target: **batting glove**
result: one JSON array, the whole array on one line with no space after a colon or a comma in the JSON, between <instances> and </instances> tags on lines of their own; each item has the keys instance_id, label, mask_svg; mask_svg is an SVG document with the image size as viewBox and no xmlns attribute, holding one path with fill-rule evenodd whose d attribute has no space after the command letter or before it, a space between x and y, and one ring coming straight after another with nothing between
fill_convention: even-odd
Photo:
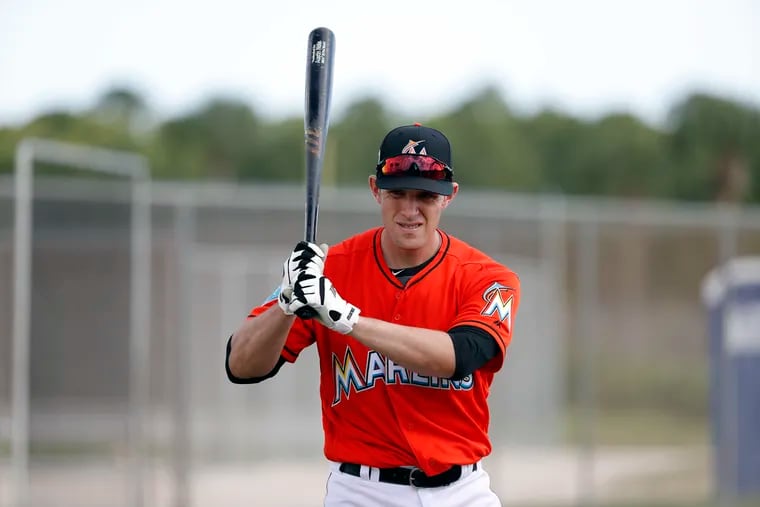
<instances>
[{"instance_id":1,"label":"batting glove","mask_svg":"<svg viewBox=\"0 0 760 507\"><path fill-rule=\"evenodd\" d=\"M280 292L278 298L278 304L282 310L287 315L291 315L295 312L289 308L292 302L293 286L298 278L303 273L308 272L316 276L321 276L324 266L324 261L327 254L328 247L326 244L318 245L304 241L300 241L285 261L283 265L283 275L280 287Z\"/></svg>"},{"instance_id":2,"label":"batting glove","mask_svg":"<svg viewBox=\"0 0 760 507\"><path fill-rule=\"evenodd\" d=\"M354 326L358 322L360 311L357 307L347 302L340 296L330 280L323 275L315 276L310 273L304 273L298 279L293 287L292 302L289 307L290 311L294 312L303 307L309 307L316 312L317 319L328 328L342 334L347 334L351 332Z\"/></svg>"}]
</instances>

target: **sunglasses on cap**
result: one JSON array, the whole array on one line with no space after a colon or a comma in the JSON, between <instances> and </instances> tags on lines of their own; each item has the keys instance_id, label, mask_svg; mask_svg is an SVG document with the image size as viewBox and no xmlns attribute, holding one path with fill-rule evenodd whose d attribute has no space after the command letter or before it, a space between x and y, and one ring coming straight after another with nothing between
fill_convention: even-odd
<instances>
[{"instance_id":1,"label":"sunglasses on cap","mask_svg":"<svg viewBox=\"0 0 760 507\"><path fill-rule=\"evenodd\" d=\"M394 176L414 174L427 178L437 180L450 180L452 176L453 172L451 168L442 162L430 156L410 154L401 154L387 159L378 164L377 168L378 172L385 176Z\"/></svg>"}]
</instances>

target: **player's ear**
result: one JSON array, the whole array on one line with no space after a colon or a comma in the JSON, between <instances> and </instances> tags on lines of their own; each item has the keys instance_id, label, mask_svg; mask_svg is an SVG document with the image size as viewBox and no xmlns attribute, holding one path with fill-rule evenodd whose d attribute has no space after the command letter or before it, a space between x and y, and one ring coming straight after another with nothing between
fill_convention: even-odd
<instances>
[{"instance_id":1,"label":"player's ear","mask_svg":"<svg viewBox=\"0 0 760 507\"><path fill-rule=\"evenodd\" d=\"M443 206L444 208L448 206L453 200L457 194L459 189L459 186L457 182L453 182L453 189L452 194L448 196L444 196Z\"/></svg>"},{"instance_id":2,"label":"player's ear","mask_svg":"<svg viewBox=\"0 0 760 507\"><path fill-rule=\"evenodd\" d=\"M380 190L377 186L376 179L376 175L370 175L368 181L370 189L374 198L379 205L381 203Z\"/></svg>"}]
</instances>

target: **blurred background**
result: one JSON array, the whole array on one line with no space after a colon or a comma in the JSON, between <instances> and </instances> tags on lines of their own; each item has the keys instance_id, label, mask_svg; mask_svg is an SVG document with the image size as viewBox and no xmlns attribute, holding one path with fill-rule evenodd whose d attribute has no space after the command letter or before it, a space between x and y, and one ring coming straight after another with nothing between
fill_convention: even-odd
<instances>
[{"instance_id":1,"label":"blurred background","mask_svg":"<svg viewBox=\"0 0 760 507\"><path fill-rule=\"evenodd\" d=\"M331 244L380 222L366 185L382 137L389 128L418 121L444 131L452 142L455 176L463 188L443 219L442 228L482 249L520 274L524 295L508 359L491 393L493 454L485 462L504 506L760 506L760 24L760 4L751 0L593 1L390 1L364 6L362 13L341 2L196 2L0 0L0 506L223 506L308 507L322 504L325 479L315 351L309 349L271 381L255 386L232 386L224 374L224 348L230 334L279 282L282 260L303 232L304 188L303 100L306 41L310 29L327 25L337 37L332 113L322 183L318 239Z\"/></svg>"}]
</instances>

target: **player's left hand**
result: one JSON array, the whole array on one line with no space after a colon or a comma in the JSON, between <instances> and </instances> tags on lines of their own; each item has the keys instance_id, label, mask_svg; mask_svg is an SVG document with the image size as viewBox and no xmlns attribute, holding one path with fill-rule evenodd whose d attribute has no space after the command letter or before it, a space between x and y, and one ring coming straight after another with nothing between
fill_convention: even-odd
<instances>
[{"instance_id":1,"label":"player's left hand","mask_svg":"<svg viewBox=\"0 0 760 507\"><path fill-rule=\"evenodd\" d=\"M292 302L289 307L290 311L295 312L300 308L308 306L316 312L318 320L327 327L342 334L349 334L359 319L360 311L357 307L347 302L340 296L330 280L324 276L315 276L308 272L301 274L293 287Z\"/></svg>"}]
</instances>

